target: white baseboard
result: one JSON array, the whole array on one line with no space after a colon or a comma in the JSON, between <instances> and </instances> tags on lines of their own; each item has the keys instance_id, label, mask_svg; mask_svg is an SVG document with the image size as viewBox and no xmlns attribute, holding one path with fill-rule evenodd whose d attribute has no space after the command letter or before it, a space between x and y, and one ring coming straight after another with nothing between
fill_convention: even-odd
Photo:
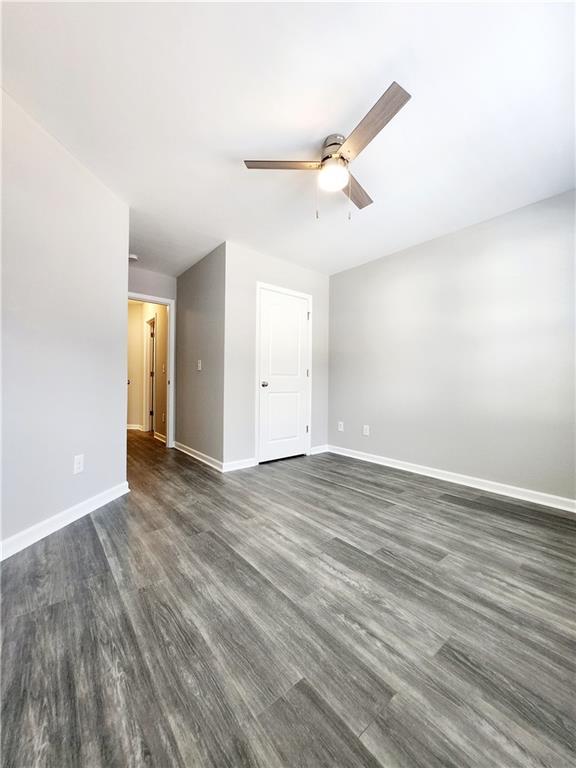
<instances>
[{"instance_id":1,"label":"white baseboard","mask_svg":"<svg viewBox=\"0 0 576 768\"><path fill-rule=\"evenodd\" d=\"M329 451L330 449L331 448L327 445L322 445L318 446L315 446L311 447L310 451L310 455L314 455L324 453Z\"/></svg>"},{"instance_id":2,"label":"white baseboard","mask_svg":"<svg viewBox=\"0 0 576 768\"><path fill-rule=\"evenodd\" d=\"M216 459L191 448L188 446L179 442L175 441L174 447L178 450L219 471L222 471L223 463Z\"/></svg>"},{"instance_id":3,"label":"white baseboard","mask_svg":"<svg viewBox=\"0 0 576 768\"><path fill-rule=\"evenodd\" d=\"M95 510L129 492L128 482L124 482L87 499L65 510L2 541L0 545L0 560L5 559Z\"/></svg>"},{"instance_id":4,"label":"white baseboard","mask_svg":"<svg viewBox=\"0 0 576 768\"><path fill-rule=\"evenodd\" d=\"M179 442L175 442L174 447L184 453L217 470L224 473L252 467L257 465L256 459L252 458L228 462L222 462L187 446Z\"/></svg>"},{"instance_id":5,"label":"white baseboard","mask_svg":"<svg viewBox=\"0 0 576 768\"><path fill-rule=\"evenodd\" d=\"M257 462L256 458L248 458L250 459L239 460L228 462L223 463L221 471L224 472L229 472L252 467L257 466L258 462Z\"/></svg>"},{"instance_id":6,"label":"white baseboard","mask_svg":"<svg viewBox=\"0 0 576 768\"><path fill-rule=\"evenodd\" d=\"M166 436L156 432L154 432L154 438L162 442L166 443Z\"/></svg>"},{"instance_id":7,"label":"white baseboard","mask_svg":"<svg viewBox=\"0 0 576 768\"><path fill-rule=\"evenodd\" d=\"M143 431L143 429L142 425L136 424L127 424L127 429L130 430L136 430Z\"/></svg>"},{"instance_id":8,"label":"white baseboard","mask_svg":"<svg viewBox=\"0 0 576 768\"><path fill-rule=\"evenodd\" d=\"M420 465L332 445L327 445L326 451L340 455L431 477L449 482L474 488L496 494L511 497L532 503L555 508L571 512L576 512L576 500L533 490L522 488L484 479Z\"/></svg>"}]
</instances>

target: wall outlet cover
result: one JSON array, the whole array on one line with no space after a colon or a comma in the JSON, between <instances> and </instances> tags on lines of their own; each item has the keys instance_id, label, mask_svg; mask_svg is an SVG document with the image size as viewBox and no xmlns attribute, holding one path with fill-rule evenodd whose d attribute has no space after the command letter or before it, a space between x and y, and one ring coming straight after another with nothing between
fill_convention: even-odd
<instances>
[{"instance_id":1,"label":"wall outlet cover","mask_svg":"<svg viewBox=\"0 0 576 768\"><path fill-rule=\"evenodd\" d=\"M201 371L202 369L202 362L203 361L199 360L197 362L197 371Z\"/></svg>"},{"instance_id":2,"label":"wall outlet cover","mask_svg":"<svg viewBox=\"0 0 576 768\"><path fill-rule=\"evenodd\" d=\"M363 429L362 432L363 436L369 436L370 434L370 429L369 425L363 425Z\"/></svg>"},{"instance_id":3,"label":"wall outlet cover","mask_svg":"<svg viewBox=\"0 0 576 768\"><path fill-rule=\"evenodd\" d=\"M77 474L83 472L84 466L84 457L83 453L78 455L74 456L73 469L73 474Z\"/></svg>"}]
</instances>

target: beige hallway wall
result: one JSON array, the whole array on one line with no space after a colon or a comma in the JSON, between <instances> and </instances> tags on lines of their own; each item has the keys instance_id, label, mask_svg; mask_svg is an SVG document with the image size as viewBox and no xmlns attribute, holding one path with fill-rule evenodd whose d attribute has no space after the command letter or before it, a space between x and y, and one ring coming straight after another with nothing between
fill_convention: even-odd
<instances>
[{"instance_id":1,"label":"beige hallway wall","mask_svg":"<svg viewBox=\"0 0 576 768\"><path fill-rule=\"evenodd\" d=\"M127 424L132 427L139 427L148 430L149 420L145 388L148 384L145 354L148 330L148 321L154 318L156 322L156 379L154 411L155 415L155 432L160 436L165 438L168 415L167 389L168 377L168 308L164 305L128 300L128 377L131 383L128 388Z\"/></svg>"},{"instance_id":2,"label":"beige hallway wall","mask_svg":"<svg viewBox=\"0 0 576 768\"><path fill-rule=\"evenodd\" d=\"M135 301L128 301L128 355L127 376L130 383L128 387L127 410L127 426L134 428L143 426L143 404L144 350L143 303Z\"/></svg>"}]
</instances>

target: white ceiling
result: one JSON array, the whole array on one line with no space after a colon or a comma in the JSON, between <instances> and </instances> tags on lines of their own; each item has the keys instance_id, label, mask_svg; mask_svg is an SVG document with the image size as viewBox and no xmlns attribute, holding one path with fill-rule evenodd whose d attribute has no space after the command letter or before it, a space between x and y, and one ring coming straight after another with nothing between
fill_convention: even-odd
<instances>
[{"instance_id":1,"label":"white ceiling","mask_svg":"<svg viewBox=\"0 0 576 768\"><path fill-rule=\"evenodd\" d=\"M6 90L90 169L131 206L131 251L140 255L139 265L175 276L226 238L330 274L574 187L573 8L570 4L139 4L8 4L4 4L3 80ZM348 202L342 193L318 193L320 220L315 220L316 173L247 171L242 159L315 159L327 133L348 133L394 79L412 94L412 99L355 162L353 172L376 202L347 218Z\"/></svg>"}]
</instances>

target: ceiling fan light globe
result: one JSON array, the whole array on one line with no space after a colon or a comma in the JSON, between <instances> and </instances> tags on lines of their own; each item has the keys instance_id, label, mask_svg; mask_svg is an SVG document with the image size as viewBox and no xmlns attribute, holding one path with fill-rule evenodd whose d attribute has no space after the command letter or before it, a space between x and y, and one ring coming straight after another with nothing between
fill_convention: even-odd
<instances>
[{"instance_id":1,"label":"ceiling fan light globe","mask_svg":"<svg viewBox=\"0 0 576 768\"><path fill-rule=\"evenodd\" d=\"M326 191L340 191L348 184L349 178L349 173L344 160L340 158L328 158L324 162L320 171L318 181L320 188Z\"/></svg>"}]
</instances>

